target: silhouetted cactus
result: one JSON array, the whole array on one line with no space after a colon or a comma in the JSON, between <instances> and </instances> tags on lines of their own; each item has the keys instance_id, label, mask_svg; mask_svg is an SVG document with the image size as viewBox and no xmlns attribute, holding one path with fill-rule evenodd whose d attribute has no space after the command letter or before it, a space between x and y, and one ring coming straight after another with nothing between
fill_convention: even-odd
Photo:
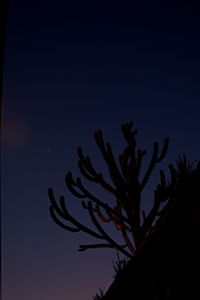
<instances>
[{"instance_id":1,"label":"silhouetted cactus","mask_svg":"<svg viewBox=\"0 0 200 300\"><path fill-rule=\"evenodd\" d=\"M53 191L50 187L48 192L51 203L50 208L50 214L54 221L61 227L68 231L74 232L78 232L82 231L100 240L106 242L86 245L80 245L79 251L98 248L107 247L115 249L128 257L132 257L137 251L143 243L146 237L150 235L156 219L163 212L160 208L161 203L167 203L171 192L174 175L174 168L170 166L171 176L171 182L167 183L165 177L164 172L160 170L160 182L155 189L154 194L154 202L151 210L147 215L141 209L141 199L142 193L154 169L164 158L168 149L169 140L165 138L161 151L159 151L159 146L156 141L153 146L153 151L150 162L142 177L141 170L142 164L146 151L137 148L136 141L137 130L133 129L133 122L122 125L122 132L127 144L119 157L119 163L115 160L110 143L105 143L102 132L99 129L95 134L96 143L107 165L112 184L108 183L102 174L95 169L89 156L85 156L80 146L78 149L78 154L79 158L78 165L82 176L89 181L99 185L113 196L116 204L112 206L98 198L85 187L80 177L73 179L71 172L68 172L65 178L66 185L71 193L80 199L82 206L88 213L96 229L96 231L82 224L75 217L70 214L65 202L65 198L62 195L57 203ZM113 223L116 228L122 236L123 240L121 244L113 239L104 229L99 221Z\"/></svg>"}]
</instances>

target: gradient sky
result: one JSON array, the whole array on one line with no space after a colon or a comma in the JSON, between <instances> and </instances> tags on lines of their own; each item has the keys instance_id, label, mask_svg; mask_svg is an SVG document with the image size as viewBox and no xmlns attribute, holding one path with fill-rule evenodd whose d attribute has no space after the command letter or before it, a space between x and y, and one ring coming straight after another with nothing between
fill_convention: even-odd
<instances>
[{"instance_id":1,"label":"gradient sky","mask_svg":"<svg viewBox=\"0 0 200 300\"><path fill-rule=\"evenodd\" d=\"M125 1L98 0L88 1L68 1L10 0L8 10L4 70L3 115L2 200L3 300L90 300L100 288L106 290L112 281L112 261L115 257L115 252L111 250L102 250L82 252L77 252L78 244L94 241L83 234L73 234L66 232L54 224L49 215L47 190L49 186L54 188L57 196L64 193L72 210L83 222L87 222L87 215L82 215L77 207L78 201L69 194L64 183L64 177L69 169L78 176L76 147L81 145L103 172L107 170L94 142L93 133L100 128L105 132L105 138L111 142L116 152L124 147L124 142L120 130L121 124L133 120L139 131L138 140L141 147L151 152L153 140L162 141L167 135L170 139L170 147L168 155L162 166L167 172L168 162L174 162L178 154L185 152L188 158L195 161L200 158L200 143L199 139L200 119L200 20L199 7L190 1ZM150 206L152 197L148 188L145 195L146 207Z\"/></svg>"}]
</instances>

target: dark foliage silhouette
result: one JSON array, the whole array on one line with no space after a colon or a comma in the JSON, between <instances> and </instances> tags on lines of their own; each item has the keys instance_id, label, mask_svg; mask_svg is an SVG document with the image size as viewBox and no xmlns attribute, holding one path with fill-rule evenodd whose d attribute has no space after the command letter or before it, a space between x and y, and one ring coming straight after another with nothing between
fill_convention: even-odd
<instances>
[{"instance_id":1,"label":"dark foliage silhouette","mask_svg":"<svg viewBox=\"0 0 200 300\"><path fill-rule=\"evenodd\" d=\"M165 158L168 148L169 140L165 138L161 151L159 151L158 143L154 142L152 155L148 167L144 171L143 162L146 151L137 148L136 139L137 130L133 129L133 123L128 123L122 126L122 131L126 141L126 145L119 157L119 162L116 161L110 144L105 142L101 131L95 132L95 139L108 169L112 184L105 180L104 176L94 168L89 156L83 154L82 148L78 148L79 161L78 165L83 178L100 186L112 195L115 201L114 205L106 203L94 195L84 186L80 177L73 179L70 171L66 176L66 185L71 193L80 199L83 209L87 211L95 227L96 231L84 225L71 215L65 203L65 199L62 195L57 203L53 190L49 188L50 208L50 213L53 219L60 227L72 232L78 232L82 231L104 242L90 245L80 245L80 251L105 247L113 248L127 256L129 260L118 258L114 264L114 281L104 295L102 291L92 299L113 300L147 300L186 299L200 299L198 272L200 268L200 172L200 161L195 166L187 160L185 155L178 156L175 166L169 165L170 179L166 180L165 173L161 169L159 182L155 188L152 207L146 215L141 208L142 193L157 165ZM100 222L112 223L122 237L123 243L116 242L103 228Z\"/></svg>"},{"instance_id":2,"label":"dark foliage silhouette","mask_svg":"<svg viewBox=\"0 0 200 300\"><path fill-rule=\"evenodd\" d=\"M200 261L200 161L195 166L188 161L185 156L179 156L173 169L173 186L171 186L171 194L168 202L163 212L157 222L151 235L146 239L142 248L138 251L134 257L130 259L109 288L102 300L119 300L123 299L130 300L145 300L200 299L199 279Z\"/></svg>"},{"instance_id":3,"label":"dark foliage silhouette","mask_svg":"<svg viewBox=\"0 0 200 300\"><path fill-rule=\"evenodd\" d=\"M147 237L150 236L155 226L155 220L162 215L165 209L165 205L168 201L174 187L175 169L170 165L171 180L167 183L163 170L160 171L160 181L154 191L154 201L151 209L147 215L141 208L142 193L152 173L157 165L165 158L168 148L169 140L165 138L162 148L159 152L159 146L156 141L153 145L153 152L148 166L146 170L141 172L143 160L147 152L137 147L136 138L137 130L133 128L133 123L131 122L126 124L122 125L122 132L126 142L126 145L119 157L119 162L116 161L110 143L105 143L102 132L99 129L95 134L96 143L107 166L112 184L105 180L104 176L94 168L89 156L85 156L80 146L77 153L79 157L78 166L83 178L100 186L114 197L115 204L113 205L106 203L91 193L84 185L80 177L73 179L71 172L68 172L65 178L66 185L71 193L80 199L83 209L87 211L96 229L96 231L86 226L70 213L66 205L64 196L60 197L59 201L56 201L54 194L53 189L49 188L48 192L51 203L50 208L50 213L52 218L59 226L68 231L76 233L82 231L104 242L84 245L80 245L79 251L83 251L87 249L106 248L112 248L122 253L129 258L135 255L138 250L142 245ZM99 221L112 223L119 232L123 241L121 244L113 239L104 229ZM180 163L179 168L182 167Z\"/></svg>"}]
</instances>

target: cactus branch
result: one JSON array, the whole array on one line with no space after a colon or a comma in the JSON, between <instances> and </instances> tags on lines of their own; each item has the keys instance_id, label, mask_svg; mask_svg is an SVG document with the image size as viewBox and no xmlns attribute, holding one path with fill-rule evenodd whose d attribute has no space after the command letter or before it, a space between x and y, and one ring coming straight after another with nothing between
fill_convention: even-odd
<instances>
[{"instance_id":1,"label":"cactus branch","mask_svg":"<svg viewBox=\"0 0 200 300\"><path fill-rule=\"evenodd\" d=\"M79 245L79 247L78 251L84 251L88 249L104 248L113 248L113 246L107 243L104 243L100 244L91 244L83 245Z\"/></svg>"},{"instance_id":2,"label":"cactus branch","mask_svg":"<svg viewBox=\"0 0 200 300\"><path fill-rule=\"evenodd\" d=\"M142 181L141 186L141 190L143 190L151 175L151 174L155 167L157 163L161 162L164 158L167 152L168 147L169 143L169 138L165 139L163 146L163 148L159 157L158 156L158 142L154 143L152 158L148 168Z\"/></svg>"}]
</instances>

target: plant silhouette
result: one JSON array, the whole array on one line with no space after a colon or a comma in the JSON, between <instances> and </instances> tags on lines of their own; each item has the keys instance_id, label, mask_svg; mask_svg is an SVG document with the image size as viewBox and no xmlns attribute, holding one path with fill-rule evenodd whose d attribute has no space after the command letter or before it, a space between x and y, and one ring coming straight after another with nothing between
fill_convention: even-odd
<instances>
[{"instance_id":1,"label":"plant silhouette","mask_svg":"<svg viewBox=\"0 0 200 300\"><path fill-rule=\"evenodd\" d=\"M165 208L157 221L152 234L146 240L142 248L138 251L136 255L130 259L106 292L102 300L119 300L123 299L138 300L150 300L195 299L200 299L199 281L200 257L200 174L200 162L195 166L188 161L184 155L179 156L173 169L173 184L171 187L171 195Z\"/></svg>"},{"instance_id":2,"label":"plant silhouette","mask_svg":"<svg viewBox=\"0 0 200 300\"><path fill-rule=\"evenodd\" d=\"M168 149L169 139L165 139L161 150L159 152L159 145L156 141L153 145L153 149L150 161L142 177L141 170L146 151L137 147L136 139L137 131L134 127L132 122L122 125L122 131L126 144L122 152L119 156L119 161L117 162L114 156L110 143L105 143L101 130L95 131L95 140L98 147L107 166L112 184L105 180L103 174L97 171L94 167L89 156L85 156L81 147L78 148L78 167L83 178L100 186L114 197L115 204L113 206L101 200L88 190L84 185L80 177L73 179L71 171L67 173L65 180L67 187L71 193L80 199L83 209L87 211L96 229L94 230L83 224L75 217L70 213L66 205L64 196L61 196L58 202L55 198L53 189L49 188L48 192L51 203L50 208L50 214L55 223L64 229L68 231L76 233L82 231L95 238L104 241L100 243L88 244L79 246L79 251L83 251L88 249L105 248L112 248L122 253L129 258L135 255L138 250L143 244L146 238L150 235L155 226L155 220L162 215L163 207L168 201L174 185L175 172L174 168L170 165L171 180L167 183L163 170L160 171L160 181L154 191L154 201L151 209L147 215L141 208L141 202L143 190L147 184L152 173L156 167L165 157ZM116 241L105 231L101 222L112 223L121 236L123 241L122 244Z\"/></svg>"},{"instance_id":3,"label":"plant silhouette","mask_svg":"<svg viewBox=\"0 0 200 300\"><path fill-rule=\"evenodd\" d=\"M84 178L100 186L114 197L115 202L113 206L96 197L84 186L80 177L74 180L70 171L66 176L66 185L71 193L80 199L83 209L87 211L95 227L96 231L84 225L71 215L65 204L65 200L62 195L57 203L53 190L49 188L50 208L50 213L54 221L63 228L72 232L78 232L82 231L107 243L102 243L86 245L80 245L80 251L105 247L110 247L130 258L129 260L119 258L113 265L115 273L113 282L106 293L97 294L93 299L117 300L126 299L143 300L190 299L199 299L200 295L198 278L197 274L200 268L199 260L200 246L200 162L195 166L187 160L185 155L178 156L175 166L169 165L170 180L166 180L164 172L160 170L160 180L154 190L154 201L147 215L141 208L142 193L156 167L166 156L169 143L168 139L164 140L161 152L157 141L153 145L153 151L147 168L143 172L142 165L146 151L137 148L136 137L137 131L133 127L133 122L122 125L122 132L127 144L119 157L119 162L116 161L110 144L104 142L103 134L100 130L95 133L95 139L108 168L112 184L106 181L104 176L96 170L92 164L90 157L83 154L82 148L78 148L79 161L78 165L81 173ZM123 239L122 245L115 241L103 228L100 221L113 224Z\"/></svg>"}]
</instances>

